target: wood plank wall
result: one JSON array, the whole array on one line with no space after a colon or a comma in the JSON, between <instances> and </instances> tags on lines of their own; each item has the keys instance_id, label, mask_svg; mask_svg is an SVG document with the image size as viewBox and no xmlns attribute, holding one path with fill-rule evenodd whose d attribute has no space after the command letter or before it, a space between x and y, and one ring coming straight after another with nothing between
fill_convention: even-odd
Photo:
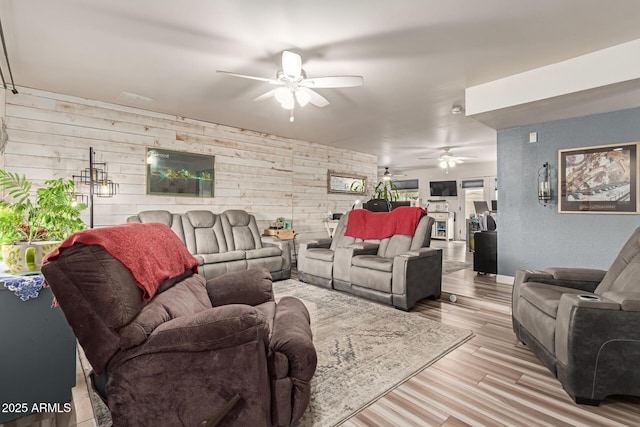
<instances>
[{"instance_id":1,"label":"wood plank wall","mask_svg":"<svg viewBox=\"0 0 640 427\"><path fill-rule=\"evenodd\" d=\"M353 205L356 196L327 193L327 173L329 169L361 174L368 177L368 195L376 181L377 160L376 156L309 142L291 139L180 117L21 87L17 95L5 90L5 110L8 140L3 157L5 169L23 174L38 184L57 177L70 178L89 166L89 146L96 151L96 162L106 162L110 179L119 184L119 194L112 198L95 198L94 225L101 226L123 223L128 216L144 210L161 209L177 212L199 209L207 209L217 213L230 209L243 209L255 215L261 229L281 215L292 222L300 238L327 235L322 221L329 209L333 212L343 212ZM146 151L148 147L215 155L215 198L204 198L146 195ZM88 213L82 217L88 224Z\"/></svg>"}]
</instances>

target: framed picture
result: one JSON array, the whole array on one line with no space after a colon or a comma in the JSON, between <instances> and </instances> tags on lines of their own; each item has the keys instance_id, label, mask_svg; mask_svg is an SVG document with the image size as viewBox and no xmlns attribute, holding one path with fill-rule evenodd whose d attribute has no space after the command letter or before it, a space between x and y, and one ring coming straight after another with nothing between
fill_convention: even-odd
<instances>
[{"instance_id":1,"label":"framed picture","mask_svg":"<svg viewBox=\"0 0 640 427\"><path fill-rule=\"evenodd\" d=\"M365 194L366 188L366 177L348 172L346 173L329 170L327 178L327 185L328 193L359 194Z\"/></svg>"},{"instance_id":2,"label":"framed picture","mask_svg":"<svg viewBox=\"0 0 640 427\"><path fill-rule=\"evenodd\" d=\"M559 176L558 180L559 190L559 213L596 213L603 214L608 213L615 214L638 213L638 148L639 142L559 150Z\"/></svg>"},{"instance_id":3,"label":"framed picture","mask_svg":"<svg viewBox=\"0 0 640 427\"><path fill-rule=\"evenodd\" d=\"M147 148L147 194L177 196L202 197L214 197L214 156L173 151L161 149Z\"/></svg>"}]
</instances>

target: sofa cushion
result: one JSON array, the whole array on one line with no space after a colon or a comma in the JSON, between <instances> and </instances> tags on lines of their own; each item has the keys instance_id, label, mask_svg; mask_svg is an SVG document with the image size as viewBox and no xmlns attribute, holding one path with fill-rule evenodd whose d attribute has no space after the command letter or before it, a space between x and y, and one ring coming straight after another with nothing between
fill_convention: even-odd
<instances>
[{"instance_id":1,"label":"sofa cushion","mask_svg":"<svg viewBox=\"0 0 640 427\"><path fill-rule=\"evenodd\" d=\"M388 258L382 257L375 255L357 255L352 260L352 265L354 266L387 272L392 272L393 268L393 258Z\"/></svg>"},{"instance_id":2,"label":"sofa cushion","mask_svg":"<svg viewBox=\"0 0 640 427\"><path fill-rule=\"evenodd\" d=\"M226 240L230 250L246 250L262 248L262 244L260 236L254 216L242 210L227 210L222 214L226 219L227 223L224 230Z\"/></svg>"},{"instance_id":3,"label":"sofa cushion","mask_svg":"<svg viewBox=\"0 0 640 427\"><path fill-rule=\"evenodd\" d=\"M221 216L205 210L195 210L186 212L183 216L183 224L185 243L190 252L196 254L210 254L227 252L229 248L225 238Z\"/></svg>"},{"instance_id":4,"label":"sofa cushion","mask_svg":"<svg viewBox=\"0 0 640 427\"><path fill-rule=\"evenodd\" d=\"M413 236L403 235L398 234L382 240L380 243L378 254L380 256L391 258L395 256L400 254L405 253L410 250L412 239L413 241Z\"/></svg>"},{"instance_id":5,"label":"sofa cushion","mask_svg":"<svg viewBox=\"0 0 640 427\"><path fill-rule=\"evenodd\" d=\"M282 250L278 247L272 246L274 247L265 247L257 249L251 249L246 251L246 259L252 259L269 257L276 256L282 256Z\"/></svg>"},{"instance_id":6,"label":"sofa cushion","mask_svg":"<svg viewBox=\"0 0 640 427\"><path fill-rule=\"evenodd\" d=\"M532 282L527 282L521 286L520 296L525 299L540 310L549 316L555 319L561 295L566 293L577 294L584 294L585 291L578 289L562 287L547 284Z\"/></svg>"},{"instance_id":7,"label":"sofa cushion","mask_svg":"<svg viewBox=\"0 0 640 427\"><path fill-rule=\"evenodd\" d=\"M307 258L319 260L329 262L333 262L335 252L333 250L326 248L311 248L306 251L306 256Z\"/></svg>"},{"instance_id":8,"label":"sofa cushion","mask_svg":"<svg viewBox=\"0 0 640 427\"><path fill-rule=\"evenodd\" d=\"M635 255L613 282L608 291L640 291L640 281L637 280L640 276L640 254Z\"/></svg>"},{"instance_id":9,"label":"sofa cushion","mask_svg":"<svg viewBox=\"0 0 640 427\"><path fill-rule=\"evenodd\" d=\"M204 264L209 264L241 260L245 259L245 251L231 251L229 252L218 253L208 254L199 254L195 256L202 257Z\"/></svg>"}]
</instances>

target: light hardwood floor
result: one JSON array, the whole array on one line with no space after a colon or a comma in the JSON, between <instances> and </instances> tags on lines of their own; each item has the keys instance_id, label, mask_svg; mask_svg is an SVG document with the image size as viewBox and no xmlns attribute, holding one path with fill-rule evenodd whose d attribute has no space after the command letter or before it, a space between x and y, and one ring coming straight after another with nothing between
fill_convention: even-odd
<instances>
[{"instance_id":1,"label":"light hardwood floor","mask_svg":"<svg viewBox=\"0 0 640 427\"><path fill-rule=\"evenodd\" d=\"M511 286L496 283L495 276L479 276L469 268L443 276L443 296L437 301L429 300L421 301L413 311L432 319L458 327L473 330L476 336L345 422L343 427L467 426L640 426L640 398L623 397L609 398L598 407L576 405L563 390L559 383L528 349L517 341L512 331L510 314ZM95 426L83 374L78 369L77 384L73 391L74 410L67 425L61 420L32 425L52 427L65 425L83 427ZM432 246L443 248L444 259L472 262L471 254L467 251L465 242L432 241ZM455 303L449 301L451 293L459 297ZM30 425L21 423L20 427Z\"/></svg>"},{"instance_id":2,"label":"light hardwood floor","mask_svg":"<svg viewBox=\"0 0 640 427\"><path fill-rule=\"evenodd\" d=\"M462 328L474 330L475 337L345 422L343 427L377 426L572 426L640 426L640 398L624 397L609 398L596 407L575 404L563 390L560 384L527 348L518 342L512 330L510 313L511 285L497 284L494 276L479 276L470 268L443 276L443 295L438 301L424 300L413 310L431 319ZM432 242L434 247L442 247L445 259L472 262L472 254L467 252L465 242ZM449 301L451 293L459 297L455 303Z\"/></svg>"}]
</instances>

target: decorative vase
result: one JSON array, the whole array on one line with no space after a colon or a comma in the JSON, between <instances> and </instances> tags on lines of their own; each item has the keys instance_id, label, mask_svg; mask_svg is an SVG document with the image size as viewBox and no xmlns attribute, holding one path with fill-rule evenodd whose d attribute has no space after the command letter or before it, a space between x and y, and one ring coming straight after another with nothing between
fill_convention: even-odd
<instances>
[{"instance_id":1,"label":"decorative vase","mask_svg":"<svg viewBox=\"0 0 640 427\"><path fill-rule=\"evenodd\" d=\"M58 241L40 241L40 242L9 244L2 245L2 258L7 268L6 273L16 274L34 272L38 272L42 266L43 258L55 249L61 243Z\"/></svg>"}]
</instances>

